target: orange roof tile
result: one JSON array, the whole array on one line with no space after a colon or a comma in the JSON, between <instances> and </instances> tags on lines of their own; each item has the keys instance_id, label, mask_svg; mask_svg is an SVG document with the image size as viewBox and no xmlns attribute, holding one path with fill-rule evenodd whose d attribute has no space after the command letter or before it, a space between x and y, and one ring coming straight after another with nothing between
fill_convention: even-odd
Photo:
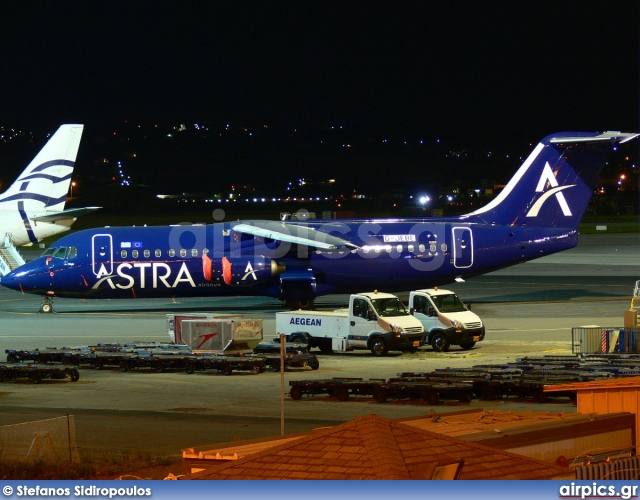
<instances>
[{"instance_id":1,"label":"orange roof tile","mask_svg":"<svg viewBox=\"0 0 640 500\"><path fill-rule=\"evenodd\" d=\"M187 479L424 479L425 471L430 470L434 464L465 460L459 479L546 479L569 473L567 469L515 454L423 430L375 415L367 415L335 427L320 430L299 438L204 471L189 475Z\"/></svg>"}]
</instances>

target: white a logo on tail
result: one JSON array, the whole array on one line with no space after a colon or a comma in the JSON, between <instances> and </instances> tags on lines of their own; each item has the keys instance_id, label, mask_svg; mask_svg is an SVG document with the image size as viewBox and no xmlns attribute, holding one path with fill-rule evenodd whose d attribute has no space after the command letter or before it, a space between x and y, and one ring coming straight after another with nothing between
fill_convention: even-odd
<instances>
[{"instance_id":1,"label":"white a logo on tail","mask_svg":"<svg viewBox=\"0 0 640 500\"><path fill-rule=\"evenodd\" d=\"M545 201L554 195L562 211L565 216L572 216L571 211L561 190L573 187L576 185L559 186L556 178L548 162L547 161L544 168L535 191L539 193L544 193L535 203L526 215L526 217L536 217ZM551 187L547 192L544 191L547 181Z\"/></svg>"}]
</instances>

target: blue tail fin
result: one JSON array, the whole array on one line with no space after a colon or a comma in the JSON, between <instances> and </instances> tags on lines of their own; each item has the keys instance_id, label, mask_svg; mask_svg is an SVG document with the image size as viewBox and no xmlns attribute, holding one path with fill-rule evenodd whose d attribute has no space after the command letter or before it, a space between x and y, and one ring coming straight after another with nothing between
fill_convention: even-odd
<instances>
[{"instance_id":1,"label":"blue tail fin","mask_svg":"<svg viewBox=\"0 0 640 500\"><path fill-rule=\"evenodd\" d=\"M640 135L635 133L607 132L603 133L575 132L564 132L548 136L541 141L499 195L490 203L465 217L476 218L485 223L499 225L542 227L577 228L586 209L601 171L616 144L626 142Z\"/></svg>"}]
</instances>

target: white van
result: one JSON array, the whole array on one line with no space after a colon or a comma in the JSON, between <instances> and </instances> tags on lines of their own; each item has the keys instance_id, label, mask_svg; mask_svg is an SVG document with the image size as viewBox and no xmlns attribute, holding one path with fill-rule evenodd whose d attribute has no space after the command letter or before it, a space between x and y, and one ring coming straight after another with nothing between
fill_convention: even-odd
<instances>
[{"instance_id":1,"label":"white van","mask_svg":"<svg viewBox=\"0 0 640 500\"><path fill-rule=\"evenodd\" d=\"M448 350L451 345L457 345L466 350L471 349L479 341L483 341L485 334L485 327L481 319L474 313L470 311L458 296L453 291L436 288L430 289L423 289L410 292L409 303L410 312L424 325L425 335L425 344L430 344L435 351L443 352Z\"/></svg>"}]
</instances>

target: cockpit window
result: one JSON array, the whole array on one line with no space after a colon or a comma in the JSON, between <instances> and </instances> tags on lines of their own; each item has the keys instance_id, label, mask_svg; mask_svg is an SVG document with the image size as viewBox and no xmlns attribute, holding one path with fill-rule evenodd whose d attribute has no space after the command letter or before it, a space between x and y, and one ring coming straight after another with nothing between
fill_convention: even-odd
<instances>
[{"instance_id":1,"label":"cockpit window","mask_svg":"<svg viewBox=\"0 0 640 500\"><path fill-rule=\"evenodd\" d=\"M56 247L49 247L43 252L41 256L43 257L47 257L53 255L57 249Z\"/></svg>"},{"instance_id":2,"label":"cockpit window","mask_svg":"<svg viewBox=\"0 0 640 500\"><path fill-rule=\"evenodd\" d=\"M77 257L77 247L73 246L70 246L68 250L66 258L69 259L73 259Z\"/></svg>"},{"instance_id":3,"label":"cockpit window","mask_svg":"<svg viewBox=\"0 0 640 500\"><path fill-rule=\"evenodd\" d=\"M58 258L63 259L66 257L67 249L67 247L59 247L55 252L53 255L54 258Z\"/></svg>"}]
</instances>

